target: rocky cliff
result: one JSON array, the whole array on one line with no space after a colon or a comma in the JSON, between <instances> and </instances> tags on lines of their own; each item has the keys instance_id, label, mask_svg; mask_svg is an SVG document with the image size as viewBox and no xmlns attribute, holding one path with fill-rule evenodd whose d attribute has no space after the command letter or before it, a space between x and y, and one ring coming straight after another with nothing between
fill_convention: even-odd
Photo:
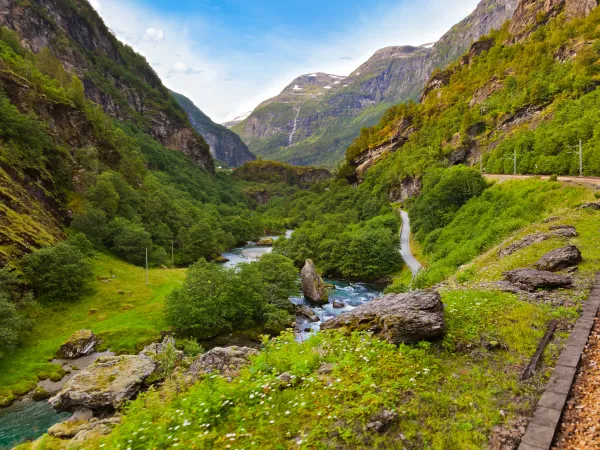
<instances>
[{"instance_id":1,"label":"rocky cliff","mask_svg":"<svg viewBox=\"0 0 600 450\"><path fill-rule=\"evenodd\" d=\"M347 151L345 164L339 172L351 182L365 182L385 188L392 200L403 200L419 193L422 175L431 167L447 167L458 164L473 165L494 174L513 173L516 153L517 173L579 175L579 162L569 147L582 140L583 146L584 174L595 175L600 168L596 143L592 132L585 127L597 122L595 114L600 96L597 89L600 85L598 69L600 35L597 31L600 15L595 0L521 0L509 25L477 40L454 64L433 73L424 89L420 104L400 104L390 108L377 126L362 131Z\"/></svg>"},{"instance_id":2,"label":"rocky cliff","mask_svg":"<svg viewBox=\"0 0 600 450\"><path fill-rule=\"evenodd\" d=\"M68 71L78 76L84 83L86 96L99 105L110 115L118 120L134 122L165 146L182 152L208 171L214 171L214 166L207 143L191 127L183 110L179 107L145 59L130 48L119 42L105 25L94 9L84 0L65 1L57 0L32 0L28 1L0 0L0 25L13 29L17 32L24 46L37 54L48 48L62 63Z\"/></svg>"},{"instance_id":3,"label":"rocky cliff","mask_svg":"<svg viewBox=\"0 0 600 450\"><path fill-rule=\"evenodd\" d=\"M512 16L518 0L483 0L472 14L454 27L433 46L428 45L420 47L404 46L389 47L380 50L347 77L318 73L303 75L292 82L278 96L264 102L245 120L233 127L253 152L264 157L288 162L299 165L322 164L333 166L342 159L345 150L361 128L375 124L387 108L396 103L412 99L417 100L434 68L443 67L466 51L473 41L499 27Z\"/></svg>"},{"instance_id":4,"label":"rocky cliff","mask_svg":"<svg viewBox=\"0 0 600 450\"><path fill-rule=\"evenodd\" d=\"M213 157L231 167L238 167L246 162L255 160L256 156L250 152L248 148L238 135L221 125L215 123L195 105L191 100L184 96L175 92L171 92L181 107L185 110L192 125L197 132L203 137L210 147L210 150Z\"/></svg>"}]
</instances>

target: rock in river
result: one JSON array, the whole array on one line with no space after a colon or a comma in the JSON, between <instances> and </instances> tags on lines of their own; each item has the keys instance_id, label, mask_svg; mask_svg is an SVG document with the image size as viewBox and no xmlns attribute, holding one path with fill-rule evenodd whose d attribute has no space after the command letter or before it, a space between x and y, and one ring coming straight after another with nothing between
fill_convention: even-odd
<instances>
[{"instance_id":1,"label":"rock in river","mask_svg":"<svg viewBox=\"0 0 600 450\"><path fill-rule=\"evenodd\" d=\"M319 274L318 274L315 266L312 260L307 260L301 272L302 288L303 295L309 300L315 303L322 304L328 303L328 295L326 286Z\"/></svg>"},{"instance_id":2,"label":"rock in river","mask_svg":"<svg viewBox=\"0 0 600 450\"><path fill-rule=\"evenodd\" d=\"M138 393L143 383L156 369L156 364L150 357L143 355L103 356L86 369L76 374L57 395L51 398L49 402L55 409L71 411L82 408L88 408L94 411L110 411L118 408Z\"/></svg>"},{"instance_id":3,"label":"rock in river","mask_svg":"<svg viewBox=\"0 0 600 450\"><path fill-rule=\"evenodd\" d=\"M58 357L62 359L75 359L89 354L93 352L98 342L97 336L90 330L80 330L71 335L60 347L57 352Z\"/></svg>"},{"instance_id":4,"label":"rock in river","mask_svg":"<svg viewBox=\"0 0 600 450\"><path fill-rule=\"evenodd\" d=\"M504 273L504 275L506 280L524 289L531 291L540 288L553 288L570 287L572 284L572 279L570 276L557 274L547 271L543 271L531 269L517 269Z\"/></svg>"},{"instance_id":5,"label":"rock in river","mask_svg":"<svg viewBox=\"0 0 600 450\"><path fill-rule=\"evenodd\" d=\"M560 248L551 251L542 256L539 261L535 262L535 267L540 270L550 271L552 272L574 266L583 260L580 250L575 246L567 246Z\"/></svg>"},{"instance_id":6,"label":"rock in river","mask_svg":"<svg viewBox=\"0 0 600 450\"><path fill-rule=\"evenodd\" d=\"M305 305L296 305L295 310L296 308L296 314L300 316L304 317L310 321L311 322L317 322L320 320L319 318L313 310L309 307Z\"/></svg>"},{"instance_id":7,"label":"rock in river","mask_svg":"<svg viewBox=\"0 0 600 450\"><path fill-rule=\"evenodd\" d=\"M445 333L444 308L439 293L432 291L416 291L403 294L391 294L358 307L350 312L341 315L324 323L320 329L339 329L350 332L357 331L370 331L394 344L413 342L440 337Z\"/></svg>"}]
</instances>

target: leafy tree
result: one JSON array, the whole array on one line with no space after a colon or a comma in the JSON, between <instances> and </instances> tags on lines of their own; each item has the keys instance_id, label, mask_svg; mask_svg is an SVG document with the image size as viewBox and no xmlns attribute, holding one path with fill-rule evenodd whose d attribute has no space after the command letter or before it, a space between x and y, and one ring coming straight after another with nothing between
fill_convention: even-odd
<instances>
[{"instance_id":1,"label":"leafy tree","mask_svg":"<svg viewBox=\"0 0 600 450\"><path fill-rule=\"evenodd\" d=\"M28 255L23 259L23 271L28 283L34 290L38 298L45 302L67 302L74 301L91 292L91 284L93 273L90 264L78 248L66 243L62 243L53 247L43 248Z\"/></svg>"},{"instance_id":2,"label":"leafy tree","mask_svg":"<svg viewBox=\"0 0 600 450\"><path fill-rule=\"evenodd\" d=\"M32 320L25 315L24 310L33 300L30 294L23 293L22 287L22 283L15 274L7 269L0 269L0 359L4 357L7 353L17 348L25 335L31 328L32 324Z\"/></svg>"},{"instance_id":3,"label":"leafy tree","mask_svg":"<svg viewBox=\"0 0 600 450\"><path fill-rule=\"evenodd\" d=\"M482 175L474 169L463 166L457 166L447 169L436 169L427 173L424 179L422 193L410 208L412 221L415 231L424 235L449 223L462 205L472 198L480 195L486 187L486 183Z\"/></svg>"}]
</instances>

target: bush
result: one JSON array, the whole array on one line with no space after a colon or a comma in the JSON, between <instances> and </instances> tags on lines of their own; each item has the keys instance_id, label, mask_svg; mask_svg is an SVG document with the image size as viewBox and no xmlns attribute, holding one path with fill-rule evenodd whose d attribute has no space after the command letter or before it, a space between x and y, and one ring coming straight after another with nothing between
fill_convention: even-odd
<instances>
[{"instance_id":1,"label":"bush","mask_svg":"<svg viewBox=\"0 0 600 450\"><path fill-rule=\"evenodd\" d=\"M289 324L292 320L289 296L298 291L295 284L297 273L290 260L278 255L265 255L266 259L262 262L241 265L237 268L225 268L201 259L189 268L184 286L173 291L166 299L165 310L167 321L179 335L203 340L212 338L224 332L269 323L268 328L274 331L281 331L282 324Z\"/></svg>"},{"instance_id":2,"label":"bush","mask_svg":"<svg viewBox=\"0 0 600 450\"><path fill-rule=\"evenodd\" d=\"M68 302L77 300L82 296L90 293L93 273L90 265L86 258L77 247L64 243L55 246L38 250L23 259L23 271L28 283L34 290L38 298L45 302Z\"/></svg>"},{"instance_id":3,"label":"bush","mask_svg":"<svg viewBox=\"0 0 600 450\"><path fill-rule=\"evenodd\" d=\"M23 293L21 282L15 274L7 269L0 269L0 359L4 357L7 353L17 348L25 334L31 329L32 321L26 317L24 311L27 305L33 301L31 295Z\"/></svg>"}]
</instances>

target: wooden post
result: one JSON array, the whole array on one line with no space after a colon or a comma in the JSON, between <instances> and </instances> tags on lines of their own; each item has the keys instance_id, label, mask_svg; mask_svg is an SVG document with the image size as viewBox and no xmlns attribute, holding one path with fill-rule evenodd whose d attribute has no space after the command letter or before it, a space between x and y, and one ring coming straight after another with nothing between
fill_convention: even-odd
<instances>
[{"instance_id":1,"label":"wooden post","mask_svg":"<svg viewBox=\"0 0 600 450\"><path fill-rule=\"evenodd\" d=\"M549 323L547 331L538 345L536 352L532 358L530 362L524 371L521 376L521 381L529 379L535 372L545 349L550 341L556 329L557 325L557 320L553 320Z\"/></svg>"}]
</instances>

